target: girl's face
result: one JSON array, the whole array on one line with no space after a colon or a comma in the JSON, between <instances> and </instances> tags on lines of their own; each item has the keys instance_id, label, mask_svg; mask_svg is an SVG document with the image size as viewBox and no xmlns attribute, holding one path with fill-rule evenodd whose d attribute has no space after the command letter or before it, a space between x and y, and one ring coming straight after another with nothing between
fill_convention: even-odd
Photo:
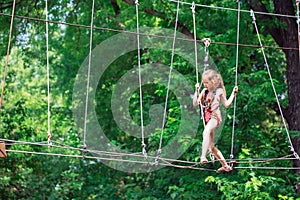
<instances>
[{"instance_id":1,"label":"girl's face","mask_svg":"<svg viewBox=\"0 0 300 200\"><path fill-rule=\"evenodd\" d=\"M210 91L213 90L213 83L209 80L205 78L203 78L202 81L203 84L205 88L206 88Z\"/></svg>"}]
</instances>

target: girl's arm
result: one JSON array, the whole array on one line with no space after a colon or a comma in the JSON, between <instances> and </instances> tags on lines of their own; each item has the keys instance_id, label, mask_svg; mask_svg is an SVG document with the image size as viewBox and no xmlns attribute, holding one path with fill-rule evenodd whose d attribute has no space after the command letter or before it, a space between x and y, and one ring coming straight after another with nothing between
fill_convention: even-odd
<instances>
[{"instance_id":1,"label":"girl's arm","mask_svg":"<svg viewBox=\"0 0 300 200\"><path fill-rule=\"evenodd\" d=\"M221 100L223 104L226 108L230 108L229 107L233 101L233 100L235 96L238 91L238 87L236 86L235 86L229 98L230 99L226 99L226 97L224 93L221 94Z\"/></svg>"}]
</instances>

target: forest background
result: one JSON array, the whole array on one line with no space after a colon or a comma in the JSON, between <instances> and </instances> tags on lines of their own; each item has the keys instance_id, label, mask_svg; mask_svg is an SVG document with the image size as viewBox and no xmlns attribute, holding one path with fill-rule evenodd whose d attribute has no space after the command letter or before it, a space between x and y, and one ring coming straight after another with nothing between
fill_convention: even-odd
<instances>
[{"instance_id":1,"label":"forest background","mask_svg":"<svg viewBox=\"0 0 300 200\"><path fill-rule=\"evenodd\" d=\"M233 158L244 162L236 164L232 172L225 174L218 174L213 171L220 163L203 167L198 165L195 169L172 167L164 167L156 170L154 166L136 164L134 169L146 168L151 170L145 173L134 173L114 169L120 162L104 162L99 159L89 159L88 156L98 156L80 150L83 146L82 127L78 127L74 118L74 94L79 95L74 89L80 67L87 62L90 49L90 29L92 10L92 1L74 0L55 0L48 3L49 31L49 56L51 131L53 145L59 145L67 148L48 147L47 142L48 112L46 35L45 10L45 1L16 0L9 57L7 56L13 0L1 0L0 5L0 40L1 70L2 82L5 86L0 117L1 122L0 139L5 140L8 157L0 160L0 199L300 199L300 170L290 170L286 168L300 168L299 160L292 159L300 152L300 108L299 104L300 86L300 78L296 7L296 2L289 0L255 0L241 1L241 9L280 15L256 14L256 20L274 83L289 132L286 133L270 80L262 52L249 12L241 12L238 71L238 80L239 92L237 96L234 147ZM211 7L237 8L237 2L228 0L218 1L204 0L194 2L202 6L196 6L195 10L199 57L199 74L203 68L203 45L200 39L211 38L212 42L209 48L210 59L223 77L228 95L235 85L237 22L238 17L236 10L215 9ZM138 65L138 50L133 50L115 58L105 71L95 90L95 110L98 122L112 145L127 152L141 152L141 137L135 137L124 131L116 124L111 106L113 94L119 80ZM121 33L136 36L136 9L135 2L130 0L95 1L94 26L91 43L93 48ZM175 91L170 90L167 106L167 113L162 145L167 146L175 138L181 123L188 127L197 127L195 137L177 139L183 154L178 159L191 162L199 162L203 126L198 118L194 121L183 122L182 107ZM176 19L176 1L154 0L150 1L139 1L139 25L142 31L145 27L174 30ZM143 85L143 114L146 125L152 122L149 113L152 104L164 106L168 87L157 82ZM190 105L185 105L191 114L199 116L199 110L192 107L192 91L197 80L194 64L178 53L174 55L173 68L184 77L192 88L186 95L190 98ZM170 66L173 34L159 40L170 46L168 51L155 48L141 48L141 64L161 65ZM193 45L194 26L190 4L180 4L177 31L186 36L182 43ZM221 134L216 143L227 159L230 155L233 111L232 106L227 110ZM139 90L138 87L130 96L129 110L132 122L141 124ZM160 143L161 128L156 128L146 139L147 151L156 151ZM15 151L24 151L66 155L84 155L83 158L18 153ZM267 162L254 162L262 158L272 158ZM293 146L296 152L290 152ZM83 76L83 82L88 80ZM4 75L5 67L8 72ZM291 144L287 136L291 137Z\"/></svg>"}]
</instances>

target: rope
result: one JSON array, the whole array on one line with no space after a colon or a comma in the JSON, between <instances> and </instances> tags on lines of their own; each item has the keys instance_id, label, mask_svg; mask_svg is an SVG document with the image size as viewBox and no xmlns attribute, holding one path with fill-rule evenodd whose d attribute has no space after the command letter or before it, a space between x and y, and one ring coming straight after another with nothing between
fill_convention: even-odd
<instances>
[{"instance_id":1,"label":"rope","mask_svg":"<svg viewBox=\"0 0 300 200\"><path fill-rule=\"evenodd\" d=\"M127 156L139 158L143 158L144 156L143 155L131 154L127 153L109 152L105 151L87 150L80 148L71 147L66 145L62 146L53 145L52 147L55 148L60 148L69 150L84 151L98 155L114 157L115 156L120 157ZM251 158L239 159L235 160L236 165L237 164L246 164L263 163L277 161L294 160L297 158L290 158L293 154L277 158ZM42 152L31 152L19 150L7 150L11 152L22 153L28 153L40 155L65 156L64 157L87 158L91 158L100 160L104 160L121 161L127 162L127 160L122 159L118 159L103 157L98 157L100 156L95 157L79 155L61 154L54 154ZM168 164L168 166L174 166L172 167L182 168L195 169L194 167L198 165L200 163L195 162L180 160L165 158L160 158L163 162ZM28 145L47 146L47 144L43 142L28 142L20 141L5 139L0 139L0 141L9 142L12 144L5 144L8 145L12 145L15 143L21 145ZM149 164L149 162L145 162L137 161L130 160L130 162L134 162L144 164ZM204 168L199 169L202 170L215 171L215 170ZM185 164L183 167L183 165L173 164L170 162ZM149 158L155 159L155 157L153 157L149 156ZM244 168L242 167L237 167L240 168ZM188 164L189 166L185 165ZM52 142L55 143L57 142ZM198 169L200 168L195 168Z\"/></svg>"},{"instance_id":2,"label":"rope","mask_svg":"<svg viewBox=\"0 0 300 200\"><path fill-rule=\"evenodd\" d=\"M199 7L215 9L222 10L232 11L239 12L238 9L228 8L224 7L212 6L201 4L195 4L195 6ZM273 16L280 17L294 18L296 17L292 15L276 14L272 13L262 12L253 11L256 15L257 14ZM184 4L187 5L191 5L191 3L182 1L180 3L184 5ZM247 13L251 13L252 11L246 10L239 10L242 12ZM168 0L171 2L178 2L175 0Z\"/></svg>"},{"instance_id":3,"label":"rope","mask_svg":"<svg viewBox=\"0 0 300 200\"><path fill-rule=\"evenodd\" d=\"M157 157L155 161L155 164L159 163L158 162L159 157L160 159L162 145L163 135L166 118L167 116L166 117L167 110L168 100L171 78L173 66L174 57L175 49L176 34L178 22L179 4L180 1L179 0L177 4L176 17L175 26L174 30L174 34L172 48L172 53L171 58L170 69L168 78L168 82L166 96L165 102L164 113L162 125L162 128L160 137L160 141L159 148L157 152Z\"/></svg>"},{"instance_id":4,"label":"rope","mask_svg":"<svg viewBox=\"0 0 300 200\"><path fill-rule=\"evenodd\" d=\"M63 22L58 21L48 20L49 23L63 25L77 27L85 28L89 29L92 28L96 30L108 31L120 33L134 34L138 33L134 32L123 30L114 29L101 27L93 27L85 25ZM262 46L265 48L275 49L288 50L300 50L297 48L290 47L274 46ZM140 36L151 37L163 38L168 39L173 39L173 37L158 35L152 34L140 33ZM46 22L46 20L42 19L29 17L23 16L19 16L15 15L14 18L31 20L36 21L42 22ZM211 42L212 44L230 46L235 46L237 45L236 43L222 42ZM247 44L239 44L239 46L243 47L256 48L261 48L261 47L257 45ZM194 39L184 38L176 38L176 40L194 42ZM0 16L5 16L10 17L13 15L8 14L0 13ZM201 40L197 40L197 42L201 42L203 40L199 39Z\"/></svg>"},{"instance_id":5,"label":"rope","mask_svg":"<svg viewBox=\"0 0 300 200\"><path fill-rule=\"evenodd\" d=\"M238 6L238 13L237 30L237 34L236 57L235 75L235 86L237 86L238 82L238 74L239 50L239 45L240 27L240 11L241 1L239 0L237 0ZM231 149L230 160L231 160L231 162L234 157L234 145L235 127L236 109L236 95L234 99L234 104L233 109L234 107L233 116L232 133ZM232 168L232 165L231 166Z\"/></svg>"},{"instance_id":6,"label":"rope","mask_svg":"<svg viewBox=\"0 0 300 200\"><path fill-rule=\"evenodd\" d=\"M16 153L30 154L35 155L52 156L63 157L80 158L95 159L99 161L103 160L110 161L123 162L141 164L148 164L148 162L144 161L137 161L125 159L109 158L104 157L86 156L81 155L63 154L56 153L38 152L31 151L13 150L7 150L7 152ZM169 167L181 168L185 168L197 170L206 171L217 171L211 169L194 167L186 166L176 165L169 163L158 163L158 165Z\"/></svg>"},{"instance_id":7,"label":"rope","mask_svg":"<svg viewBox=\"0 0 300 200\"><path fill-rule=\"evenodd\" d=\"M45 2L46 22L46 59L47 77L47 104L48 102L47 109L47 114L48 118L47 123L48 127L47 134L48 145L50 146L52 145L51 140L51 120L50 103L50 77L49 60L49 41L48 20L48 1L46 0Z\"/></svg>"},{"instance_id":8,"label":"rope","mask_svg":"<svg viewBox=\"0 0 300 200\"><path fill-rule=\"evenodd\" d=\"M94 0L92 2L92 9L90 31L90 42L89 46L90 46L89 50L88 65L87 83L86 92L86 99L84 121L84 126L83 143L83 147L85 150L87 146L86 143L86 136L87 122L88 106L89 96L90 78L91 60L92 48L93 30L92 26L93 27L94 9Z\"/></svg>"},{"instance_id":9,"label":"rope","mask_svg":"<svg viewBox=\"0 0 300 200\"><path fill-rule=\"evenodd\" d=\"M65 157L80 158L95 159L100 161L103 160L111 161L124 162L133 163L144 164L148 164L148 162L142 161L138 161L125 159L109 158L105 157L87 156L80 155L66 154L57 153L39 152L32 151L14 150L5 150L8 152L15 153L19 153L37 155L50 156ZM252 166L248 167L242 166L240 167L235 167L235 169L259 169L278 170L299 170L300 168L292 167L266 167ZM164 163L158 163L158 165L174 167L179 168L183 168L199 170L206 171L216 171L216 170L205 168L200 168L189 166L176 165L166 162Z\"/></svg>"},{"instance_id":10,"label":"rope","mask_svg":"<svg viewBox=\"0 0 300 200\"><path fill-rule=\"evenodd\" d=\"M202 41L204 45L205 58L204 56L204 67L203 72L205 71L208 66L209 68L209 52L208 47L209 47L211 43L211 39L209 38L204 38L200 41ZM203 122L204 128L205 126L205 121L204 117L203 106L200 100L199 104L199 108L201 113L201 117ZM200 89L201 88L203 83L202 84L202 80L199 87L199 91Z\"/></svg>"},{"instance_id":11,"label":"rope","mask_svg":"<svg viewBox=\"0 0 300 200\"><path fill-rule=\"evenodd\" d=\"M197 46L196 28L195 15L195 2L193 1L191 9L192 11L193 20L194 34L194 42L195 54L195 58L196 74L196 79L197 83L199 83L198 72L198 61Z\"/></svg>"},{"instance_id":12,"label":"rope","mask_svg":"<svg viewBox=\"0 0 300 200\"><path fill-rule=\"evenodd\" d=\"M143 102L142 89L141 72L141 61L140 46L139 29L139 19L138 8L139 4L138 0L135 1L136 9L136 24L137 28L136 29L137 35L137 39L138 63L138 78L139 84L140 102L140 108L141 126L142 144L142 152L146 159L147 157L146 146L145 142L144 129L143 112Z\"/></svg>"},{"instance_id":13,"label":"rope","mask_svg":"<svg viewBox=\"0 0 300 200\"><path fill-rule=\"evenodd\" d=\"M12 34L13 22L14 18L15 6L15 0L13 2L13 3L11 19L10 26L10 30L9 34L8 45L6 59L4 71L3 77L2 88L1 96L0 101L0 110L2 110L2 105L4 96L4 92L6 80L8 64L9 59L10 49Z\"/></svg>"},{"instance_id":14,"label":"rope","mask_svg":"<svg viewBox=\"0 0 300 200\"><path fill-rule=\"evenodd\" d=\"M296 168L298 167L261 167L252 166L248 167L235 167L235 169L255 169L259 170L257 169L264 170L300 170L300 167Z\"/></svg>"},{"instance_id":15,"label":"rope","mask_svg":"<svg viewBox=\"0 0 300 200\"><path fill-rule=\"evenodd\" d=\"M262 48L262 42L259 33L254 12L251 12L251 16L253 21L252 21L254 25L261 49L264 58L265 64L265 65L267 69L269 76L271 82L272 88L274 92L278 106L281 116L285 129L287 134L291 149L291 153L292 151L294 155L297 159L300 159L298 154L295 152L291 139L286 123L284 118L280 103L278 97L273 81L270 70L267 60L264 50L263 46Z\"/></svg>"},{"instance_id":16,"label":"rope","mask_svg":"<svg viewBox=\"0 0 300 200\"><path fill-rule=\"evenodd\" d=\"M194 35L194 44L195 56L195 60L196 76L196 82L198 85L199 81L199 77L198 62L197 44L196 29L195 12L195 5L194 1L191 8L192 12L193 19ZM205 126L205 122L204 120L202 106L200 101L199 107L201 114L200 118L201 116L203 123L204 127ZM200 84L199 89L201 88L202 83L201 81L201 86ZM205 64L204 65L205 67Z\"/></svg>"}]
</instances>

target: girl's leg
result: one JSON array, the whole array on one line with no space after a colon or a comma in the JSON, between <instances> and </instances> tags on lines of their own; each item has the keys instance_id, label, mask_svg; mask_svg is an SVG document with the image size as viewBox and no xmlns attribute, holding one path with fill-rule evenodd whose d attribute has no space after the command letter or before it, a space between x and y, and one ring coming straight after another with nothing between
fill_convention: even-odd
<instances>
[{"instance_id":1,"label":"girl's leg","mask_svg":"<svg viewBox=\"0 0 300 200\"><path fill-rule=\"evenodd\" d=\"M214 143L214 131L212 131L210 135L210 142L208 150L209 150L210 154L210 158L213 162L214 161L214 157L215 157L213 153Z\"/></svg>"},{"instance_id":2,"label":"girl's leg","mask_svg":"<svg viewBox=\"0 0 300 200\"><path fill-rule=\"evenodd\" d=\"M201 160L206 159L206 154L208 150L208 148L212 145L210 144L214 142L212 141L211 140L211 136L212 138L211 134L213 134L213 130L217 127L217 120L213 118L207 123L207 125L205 127L203 134L202 150L201 159Z\"/></svg>"},{"instance_id":3,"label":"girl's leg","mask_svg":"<svg viewBox=\"0 0 300 200\"><path fill-rule=\"evenodd\" d=\"M210 135L209 149L208 147L208 149L211 154L212 152L213 147L214 149L214 130L213 130Z\"/></svg>"},{"instance_id":4,"label":"girl's leg","mask_svg":"<svg viewBox=\"0 0 300 200\"><path fill-rule=\"evenodd\" d=\"M212 151L215 156L219 161L221 163L222 167L217 170L218 173L226 171L224 172L227 172L231 171L231 169L229 165L227 163L225 159L220 150L218 150L215 146L212 150Z\"/></svg>"}]
</instances>

